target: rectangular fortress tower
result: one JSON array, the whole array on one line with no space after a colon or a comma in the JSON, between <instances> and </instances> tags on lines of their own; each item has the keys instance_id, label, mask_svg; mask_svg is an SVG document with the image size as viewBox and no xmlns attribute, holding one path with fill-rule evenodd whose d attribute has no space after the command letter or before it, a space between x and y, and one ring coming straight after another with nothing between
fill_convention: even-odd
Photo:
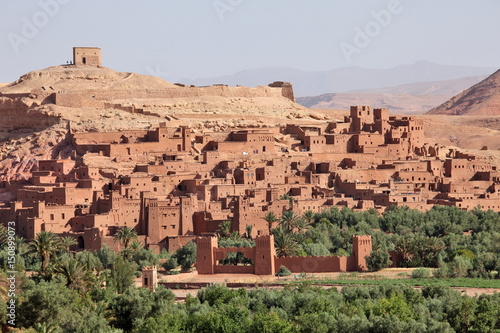
<instances>
[{"instance_id":1,"label":"rectangular fortress tower","mask_svg":"<svg viewBox=\"0 0 500 333\"><path fill-rule=\"evenodd\" d=\"M73 47L73 64L77 66L82 66L82 65L98 67L102 66L102 62L101 49L96 47Z\"/></svg>"}]
</instances>

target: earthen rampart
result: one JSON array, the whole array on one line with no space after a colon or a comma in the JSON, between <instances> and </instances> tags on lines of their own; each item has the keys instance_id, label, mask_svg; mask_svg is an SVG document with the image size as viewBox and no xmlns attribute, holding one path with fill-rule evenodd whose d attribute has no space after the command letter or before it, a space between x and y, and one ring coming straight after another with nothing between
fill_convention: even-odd
<instances>
[{"instance_id":1,"label":"earthen rampart","mask_svg":"<svg viewBox=\"0 0 500 333\"><path fill-rule=\"evenodd\" d=\"M157 99L184 98L209 96L250 98L271 97L283 97L282 88L276 87L261 86L253 88L249 87L208 86L210 87L183 87L169 88L154 90L133 90L133 97L137 99ZM68 107L89 107L104 108L106 103L114 100L131 99L131 92L128 90L109 90L105 91L99 90L87 90L85 91L70 91L54 93L54 100L56 105Z\"/></svg>"}]
</instances>

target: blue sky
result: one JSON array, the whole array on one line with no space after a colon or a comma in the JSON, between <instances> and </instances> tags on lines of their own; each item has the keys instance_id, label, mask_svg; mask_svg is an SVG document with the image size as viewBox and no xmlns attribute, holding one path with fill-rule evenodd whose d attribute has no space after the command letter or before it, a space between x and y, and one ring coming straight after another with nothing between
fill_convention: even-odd
<instances>
[{"instance_id":1,"label":"blue sky","mask_svg":"<svg viewBox=\"0 0 500 333\"><path fill-rule=\"evenodd\" d=\"M144 1L118 0L3 0L0 6L0 82L13 81L26 72L64 63L71 58L71 47L76 46L97 46L102 48L105 66L117 70L159 75L171 81L184 78L220 76L251 68L275 66L286 66L308 71L325 70L349 66L373 68L388 68L423 60L442 64L490 67L500 67L500 19L500 0L307 0L193 0L189 1L149 0Z\"/></svg>"}]
</instances>

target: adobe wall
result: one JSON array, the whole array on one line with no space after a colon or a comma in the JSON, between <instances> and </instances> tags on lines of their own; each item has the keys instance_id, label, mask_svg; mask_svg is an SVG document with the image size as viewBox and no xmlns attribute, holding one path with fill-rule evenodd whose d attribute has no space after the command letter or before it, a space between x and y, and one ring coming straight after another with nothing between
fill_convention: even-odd
<instances>
[{"instance_id":1,"label":"adobe wall","mask_svg":"<svg viewBox=\"0 0 500 333\"><path fill-rule=\"evenodd\" d=\"M309 273L334 272L357 271L363 271L367 270L365 257L369 255L372 249L371 240L371 236L353 236L353 256L348 257L328 256L286 257L275 257L274 236L270 235L258 236L255 239L256 246L251 248L217 248L217 237L198 237L196 242L197 244L197 259L196 266L199 274L211 274L224 273L228 274L249 273L253 273L259 275L274 275L282 265L287 267L293 273L300 273L304 272ZM242 252L246 258L254 259L254 266L218 265L218 261L224 259L229 252Z\"/></svg>"},{"instance_id":2,"label":"adobe wall","mask_svg":"<svg viewBox=\"0 0 500 333\"><path fill-rule=\"evenodd\" d=\"M301 273L303 272L308 273L331 272L347 272L347 257L331 256L307 256L305 257L275 257L274 262L275 267L278 271L281 266L285 266L293 273Z\"/></svg>"},{"instance_id":3,"label":"adobe wall","mask_svg":"<svg viewBox=\"0 0 500 333\"><path fill-rule=\"evenodd\" d=\"M247 247L241 247L219 248L217 238L212 236L210 237L199 237L196 239L197 249L197 256L196 267L199 274L232 273L250 273L260 275L274 275L274 257L275 253L274 244L274 237L269 235L257 236L255 239L256 246L251 248ZM218 265L218 261L223 259L231 252L242 252L246 258L254 259L254 266Z\"/></svg>"},{"instance_id":4,"label":"adobe wall","mask_svg":"<svg viewBox=\"0 0 500 333\"><path fill-rule=\"evenodd\" d=\"M60 122L60 118L49 114L36 111L31 111L29 107L19 99L12 99L4 97L0 97L0 139L7 133L12 131L35 130L41 130ZM36 116L31 116L29 112L36 113Z\"/></svg>"},{"instance_id":5,"label":"adobe wall","mask_svg":"<svg viewBox=\"0 0 500 333\"><path fill-rule=\"evenodd\" d=\"M167 88L159 90L133 90L134 98L156 98L160 99L197 97L210 96L233 97L253 98L264 97L282 97L282 89L273 87L261 86L253 88L246 87L210 86L208 87L183 87ZM88 107L105 108L105 103L113 100L126 99L130 98L130 90L110 90L106 91L96 90L89 90L87 91L81 91L61 92L55 93L55 104L68 107Z\"/></svg>"}]
</instances>

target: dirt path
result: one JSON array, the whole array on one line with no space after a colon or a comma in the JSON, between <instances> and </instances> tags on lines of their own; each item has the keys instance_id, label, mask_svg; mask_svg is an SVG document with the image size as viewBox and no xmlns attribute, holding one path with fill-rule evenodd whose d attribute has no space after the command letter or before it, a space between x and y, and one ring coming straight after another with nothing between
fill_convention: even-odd
<instances>
[{"instance_id":1,"label":"dirt path","mask_svg":"<svg viewBox=\"0 0 500 333\"><path fill-rule=\"evenodd\" d=\"M229 284L233 283L244 284L253 284L257 285L264 284L270 284L287 281L307 281L307 279L324 280L330 280L348 276L357 277L365 280L371 278L376 279L385 278L390 279L410 277L413 270L412 268L390 268L378 272L346 273L329 273L307 274L304 280L299 274L293 274L288 277L262 276L251 274L225 274L199 275L196 271L188 273L183 273L176 275L171 275L159 274L159 281L169 283L179 283L179 287L184 288L185 285L189 285L194 288L197 284L212 284L216 283L223 284ZM489 294L500 293L500 288L475 288L453 287L453 289L458 290L464 295L473 296L483 294ZM171 288L179 301L185 299L187 295L196 296L199 289L189 289ZM329 288L335 287L339 290L346 285L329 285L322 288ZM270 286L269 289L281 289L284 287L278 286ZM141 286L141 280L136 278L136 286ZM421 290L423 287L416 286L414 289ZM245 288L249 290L253 288Z\"/></svg>"}]
</instances>

